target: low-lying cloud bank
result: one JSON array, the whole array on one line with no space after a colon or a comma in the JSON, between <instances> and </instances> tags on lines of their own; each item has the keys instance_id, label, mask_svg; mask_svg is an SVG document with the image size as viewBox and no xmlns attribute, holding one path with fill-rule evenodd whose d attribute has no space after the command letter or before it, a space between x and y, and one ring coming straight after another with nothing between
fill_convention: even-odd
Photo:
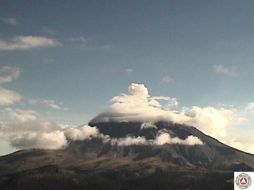
<instances>
[{"instance_id":1,"label":"low-lying cloud bank","mask_svg":"<svg viewBox=\"0 0 254 190\"><path fill-rule=\"evenodd\" d=\"M10 145L18 149L40 148L51 149L56 149L61 148L67 145L67 141L64 133L60 126L57 125L52 123L41 123L34 121L30 121L26 122L22 122L4 123L0 123L0 138L10 143Z\"/></svg>"},{"instance_id":2,"label":"low-lying cloud bank","mask_svg":"<svg viewBox=\"0 0 254 190\"><path fill-rule=\"evenodd\" d=\"M185 139L181 139L177 137L171 137L167 131L159 131L155 139L151 140L148 140L144 137L135 137L127 136L124 138L112 138L99 132L99 130L95 127L91 127L87 125L80 127L59 125L52 123L41 123L33 121L28 122L4 123L0 123L0 138L5 140L9 142L12 146L18 149L40 148L45 149L59 149L68 146L68 140L77 140L81 141L86 140L90 140L94 138L101 139L105 143L109 143L112 145L122 146L141 145L157 145L172 144L195 145L203 145L202 141L196 137L190 136Z\"/></svg>"},{"instance_id":3,"label":"low-lying cloud bank","mask_svg":"<svg viewBox=\"0 0 254 190\"><path fill-rule=\"evenodd\" d=\"M102 139L104 143L109 143L112 145L124 146L139 145L155 145L174 144L193 145L201 145L204 143L197 137L193 136L189 136L185 139L181 139L177 137L171 137L171 136L168 131L163 130L159 131L158 132L155 138L156 139L149 139L149 140L142 136L135 137L129 136L127 136L123 138L112 138L108 135L105 135L99 132L99 130L95 127L91 127L87 125L86 126L80 127L68 127L68 128L64 130L66 137L72 140L90 140L93 138L97 138ZM142 129L143 125L141 125Z\"/></svg>"},{"instance_id":4,"label":"low-lying cloud bank","mask_svg":"<svg viewBox=\"0 0 254 190\"><path fill-rule=\"evenodd\" d=\"M177 137L174 137L172 138L169 133L165 132L159 132L156 137L156 138L152 140L150 139L148 140L144 137L139 137L141 136L135 137L128 136L126 137L117 139L113 139L111 140L111 144L121 146L141 145L156 145L158 146L166 144L179 144L192 146L197 145L203 145L203 142L197 137L190 135L192 136L189 136L185 139L181 139Z\"/></svg>"}]
</instances>

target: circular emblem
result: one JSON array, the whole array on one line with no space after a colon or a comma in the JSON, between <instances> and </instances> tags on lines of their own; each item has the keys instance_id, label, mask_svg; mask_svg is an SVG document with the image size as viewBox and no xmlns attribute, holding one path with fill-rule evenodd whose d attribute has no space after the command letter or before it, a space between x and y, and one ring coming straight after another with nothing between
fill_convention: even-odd
<instances>
[{"instance_id":1,"label":"circular emblem","mask_svg":"<svg viewBox=\"0 0 254 190\"><path fill-rule=\"evenodd\" d=\"M238 187L242 189L246 189L250 186L252 181L250 176L249 175L245 173L240 173L242 174L239 174L236 178L235 182Z\"/></svg>"}]
</instances>

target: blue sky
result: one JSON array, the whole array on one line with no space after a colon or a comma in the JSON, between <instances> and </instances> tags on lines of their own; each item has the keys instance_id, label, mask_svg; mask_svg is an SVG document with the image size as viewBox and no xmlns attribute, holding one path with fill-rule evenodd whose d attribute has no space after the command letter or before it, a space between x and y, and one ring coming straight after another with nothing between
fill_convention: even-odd
<instances>
[{"instance_id":1,"label":"blue sky","mask_svg":"<svg viewBox=\"0 0 254 190\"><path fill-rule=\"evenodd\" d=\"M16 1L0 0L0 67L2 76L12 75L15 68L19 70L19 76L8 82L3 82L0 87L19 94L23 98L15 103L6 105L0 105L1 110L11 109L28 110L36 112L40 121L49 121L79 125L85 123L103 109L110 99L121 92L125 92L129 84L133 82L143 83L150 89L150 94L176 97L182 106L219 106L223 104L243 107L254 100L254 90L253 86L254 74L254 2L249 0L244 1L232 0L216 0L212 1L204 0L186 1L188 0L154 1L150 0L110 1L59 1ZM0 119L7 122L13 118L1 113ZM6 71L6 67L13 68Z\"/></svg>"}]
</instances>

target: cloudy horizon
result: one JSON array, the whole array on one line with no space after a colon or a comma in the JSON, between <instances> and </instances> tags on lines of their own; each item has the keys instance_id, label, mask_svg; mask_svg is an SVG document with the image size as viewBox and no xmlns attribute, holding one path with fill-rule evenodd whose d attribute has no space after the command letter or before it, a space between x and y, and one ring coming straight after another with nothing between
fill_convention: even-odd
<instances>
[{"instance_id":1,"label":"cloudy horizon","mask_svg":"<svg viewBox=\"0 0 254 190\"><path fill-rule=\"evenodd\" d=\"M250 146L254 141L253 137L248 140L241 138L241 130L244 125L253 128L252 120L253 108L253 102L247 104L243 111L241 108L221 106L222 107L203 107L193 106L189 108L184 106L179 108L179 103L176 97L156 96L151 96L147 87L143 84L131 83L128 88L128 94L122 93L112 98L105 109L91 120L93 123L108 122L142 122L140 129L151 128L156 128L155 123L160 121L171 122L186 125L188 128L193 126L210 136L215 138L228 145L246 152L254 153L254 149ZM68 138L75 140L88 140L92 138L101 138L108 142L121 146L135 145L159 145L176 143L189 145L203 144L201 140L194 136L190 136L184 140L177 137L172 138L168 132L158 132L157 136L153 141L145 139L145 137L135 137L127 136L123 138L117 139L112 138L101 133L96 127L84 126L79 126L42 121L38 120L39 114L33 110L12 109L10 106L0 111L11 119L0 123L0 136L3 141L9 143L13 150L32 148L59 149L66 147L68 144ZM49 104L44 100L45 105L52 109L61 109L58 106ZM3 81L7 78L12 76L2 77ZM10 98L7 95L3 100ZM26 104L31 104L28 100ZM15 104L14 100L11 104Z\"/></svg>"}]
</instances>

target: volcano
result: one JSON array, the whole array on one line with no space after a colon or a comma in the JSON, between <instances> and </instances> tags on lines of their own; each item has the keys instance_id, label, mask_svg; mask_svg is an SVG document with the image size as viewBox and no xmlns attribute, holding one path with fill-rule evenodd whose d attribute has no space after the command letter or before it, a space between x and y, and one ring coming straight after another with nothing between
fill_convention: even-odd
<instances>
[{"instance_id":1,"label":"volcano","mask_svg":"<svg viewBox=\"0 0 254 190\"><path fill-rule=\"evenodd\" d=\"M1 190L14 189L24 190L35 189L39 190L50 189L127 189L193 189L197 190L206 189L233 189L233 171L240 171L253 170L254 166L254 155L249 154L232 148L205 134L193 127L169 122L161 121L153 123L145 123L149 127L144 127L144 122L97 122L93 119L88 125L97 127L101 134L112 139L119 139L127 137L136 138L142 138L149 142L153 142L161 131L166 131L172 138L183 139L180 141L161 144L150 143L132 144L121 146L97 137L87 140L73 140L69 139L69 144L66 148L59 150L42 150L38 149L22 150L16 152L5 156L0 157L0 184ZM178 143L191 136L198 138L203 143L195 144L190 144Z\"/></svg>"}]
</instances>

